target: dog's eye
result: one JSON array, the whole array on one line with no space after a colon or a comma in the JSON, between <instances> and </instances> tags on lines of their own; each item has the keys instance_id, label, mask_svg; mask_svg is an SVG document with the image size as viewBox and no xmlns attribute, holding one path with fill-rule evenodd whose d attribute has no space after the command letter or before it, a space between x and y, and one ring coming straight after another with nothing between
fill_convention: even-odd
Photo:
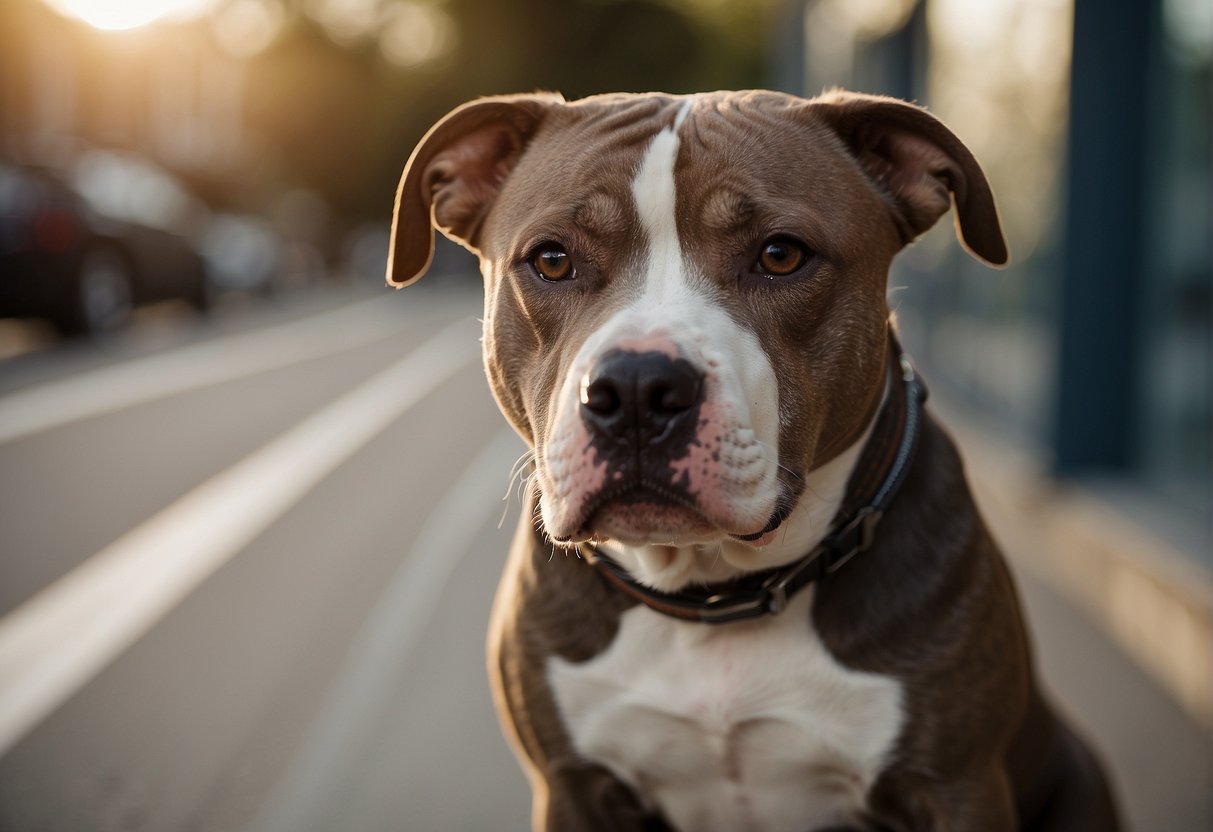
<instances>
[{"instance_id":1,"label":"dog's eye","mask_svg":"<svg viewBox=\"0 0 1213 832\"><path fill-rule=\"evenodd\" d=\"M570 278L574 271L570 257L559 245L549 244L537 250L530 258L530 263L540 277L545 280L555 282Z\"/></svg>"},{"instance_id":2,"label":"dog's eye","mask_svg":"<svg viewBox=\"0 0 1213 832\"><path fill-rule=\"evenodd\" d=\"M795 241L784 237L776 237L766 241L763 245L758 258L756 271L764 274L776 276L786 276L798 270L809 258L809 253L802 245Z\"/></svg>"}]
</instances>

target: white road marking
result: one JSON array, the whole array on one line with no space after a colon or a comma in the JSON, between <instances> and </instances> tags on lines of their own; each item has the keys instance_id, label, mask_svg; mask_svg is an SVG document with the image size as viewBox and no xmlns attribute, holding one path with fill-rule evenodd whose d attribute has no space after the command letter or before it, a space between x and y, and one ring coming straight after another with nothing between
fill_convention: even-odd
<instances>
[{"instance_id":1,"label":"white road marking","mask_svg":"<svg viewBox=\"0 0 1213 832\"><path fill-rule=\"evenodd\" d=\"M265 530L318 483L445 380L472 364L479 354L477 332L470 319L451 324L396 363L175 502L0 620L0 755L137 640L208 577Z\"/></svg>"},{"instance_id":2,"label":"white road marking","mask_svg":"<svg viewBox=\"0 0 1213 832\"><path fill-rule=\"evenodd\" d=\"M8 394L0 399L0 444L67 424L215 384L239 379L373 343L402 327L401 310L379 297L323 314L253 332L226 337L122 363Z\"/></svg>"},{"instance_id":3,"label":"white road marking","mask_svg":"<svg viewBox=\"0 0 1213 832\"><path fill-rule=\"evenodd\" d=\"M358 763L378 719L398 706L395 681L407 672L409 657L435 612L450 577L471 549L478 535L493 522L510 467L518 455L522 444L513 430L503 429L482 449L431 513L347 652L343 665L291 764L249 828L255 832L324 832L341 827L339 813L346 809L337 798L348 790L349 778L358 776Z\"/></svg>"}]
</instances>

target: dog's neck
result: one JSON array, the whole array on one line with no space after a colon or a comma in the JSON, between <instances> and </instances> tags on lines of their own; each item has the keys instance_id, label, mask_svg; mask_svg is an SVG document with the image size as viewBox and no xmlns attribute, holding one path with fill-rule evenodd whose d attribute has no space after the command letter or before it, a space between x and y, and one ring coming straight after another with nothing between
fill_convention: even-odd
<instances>
[{"instance_id":1,"label":"dog's neck","mask_svg":"<svg viewBox=\"0 0 1213 832\"><path fill-rule=\"evenodd\" d=\"M789 516L766 546L759 546L732 539L717 542L680 545L630 545L612 541L601 542L598 546L642 584L664 592L677 592L690 586L722 583L748 573L782 566L802 557L818 545L830 530L830 525L843 501L849 480L883 407L883 398L862 435L850 446L825 464L809 472L801 496ZM888 397L887 384L884 399Z\"/></svg>"}]
</instances>

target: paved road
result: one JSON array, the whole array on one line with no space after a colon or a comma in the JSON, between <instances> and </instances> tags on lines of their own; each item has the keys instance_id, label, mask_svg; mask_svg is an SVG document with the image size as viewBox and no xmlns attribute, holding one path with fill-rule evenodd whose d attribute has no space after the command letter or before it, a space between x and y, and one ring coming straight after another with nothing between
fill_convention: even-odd
<instances>
[{"instance_id":1,"label":"paved road","mask_svg":"<svg viewBox=\"0 0 1213 832\"><path fill-rule=\"evenodd\" d=\"M493 407L476 357L478 296L421 287L408 292L328 298L330 309L307 304L149 341L129 339L100 352L61 349L0 364L0 639L0 832L79 830L249 830L259 832L524 829L528 818L528 790L496 727L485 682L482 647L491 598L519 503L502 503L521 446ZM1208 829L1208 740L1079 614L1043 587L1023 578L1046 672L1065 707L1075 712L1112 762L1136 828L1145 832ZM4 639L24 633L37 648L23 654Z\"/></svg>"}]
</instances>

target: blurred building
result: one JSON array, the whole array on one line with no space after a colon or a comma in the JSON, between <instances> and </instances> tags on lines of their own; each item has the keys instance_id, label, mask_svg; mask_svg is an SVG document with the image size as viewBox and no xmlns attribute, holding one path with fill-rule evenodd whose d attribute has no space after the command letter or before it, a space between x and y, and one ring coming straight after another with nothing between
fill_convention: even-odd
<instances>
[{"instance_id":1,"label":"blurred building","mask_svg":"<svg viewBox=\"0 0 1213 832\"><path fill-rule=\"evenodd\" d=\"M269 293L323 283L340 231L320 179L298 155L342 160L332 149L350 144L313 127L318 120L358 129L359 119L315 115L355 86L319 58L342 53L339 45L316 37L317 60L305 50L294 62L314 66L312 73L281 65L288 59L277 56L258 62L288 27L288 6L275 0L163 0L147 3L107 3L102 0L8 0L0 5L0 160L45 170L72 185L100 215L172 231L206 259L208 283L213 294L233 291ZM317 92L316 77L342 77L335 89ZM307 111L312 123L297 123L285 118Z\"/></svg>"},{"instance_id":2,"label":"blurred building","mask_svg":"<svg viewBox=\"0 0 1213 832\"><path fill-rule=\"evenodd\" d=\"M973 150L992 181L1012 253L1012 266L997 273L971 260L953 243L950 222L936 228L898 259L889 287L909 348L926 368L934 389L976 411L983 423L1035 456L1052 474L1042 489L1069 482L1110 508L1122 520L1186 558L1149 604L1131 593L1114 603L1100 575L1078 575L1097 606L1121 605L1119 627L1135 630L1139 659L1180 640L1195 641L1161 676L1208 675L1210 510L1213 505L1213 241L1210 113L1213 7L1207 0L925 0L799 0L786 4L780 57L771 74L786 88L809 96L834 85L916 100L944 120ZM1154 584L1163 571L1160 551L1134 554L1137 582ZM1186 698L1205 716L1213 712L1208 679L1188 678ZM1185 621L1183 638L1153 626L1163 620ZM1083 540L1119 533L1092 521ZM1090 560L1106 573L1110 559Z\"/></svg>"},{"instance_id":3,"label":"blurred building","mask_svg":"<svg viewBox=\"0 0 1213 832\"><path fill-rule=\"evenodd\" d=\"M1056 472L1067 477L1130 480L1148 501L1169 505L1178 527L1206 530L1213 493L1211 318L1213 307L1213 223L1211 216L1210 66L1213 38L1213 6L1203 0L996 0L976 4L958 0L885 0L862 3L810 0L796 4L795 59L778 68L779 78L806 95L836 84L916 100L937 114L975 151L994 187L1012 252L1012 267L995 273L971 261L949 240L951 228L938 228L903 256L890 285L900 316L914 321L915 350L969 401L982 407L1007 429L1050 453Z\"/></svg>"},{"instance_id":4,"label":"blurred building","mask_svg":"<svg viewBox=\"0 0 1213 832\"><path fill-rule=\"evenodd\" d=\"M0 23L6 31L0 65L0 127L6 155L53 166L65 164L83 143L134 150L182 173L200 178L235 176L249 160L243 117L243 64L208 40L181 26L154 31L103 32L62 16L40 1L17 0L0 9Z\"/></svg>"}]
</instances>

